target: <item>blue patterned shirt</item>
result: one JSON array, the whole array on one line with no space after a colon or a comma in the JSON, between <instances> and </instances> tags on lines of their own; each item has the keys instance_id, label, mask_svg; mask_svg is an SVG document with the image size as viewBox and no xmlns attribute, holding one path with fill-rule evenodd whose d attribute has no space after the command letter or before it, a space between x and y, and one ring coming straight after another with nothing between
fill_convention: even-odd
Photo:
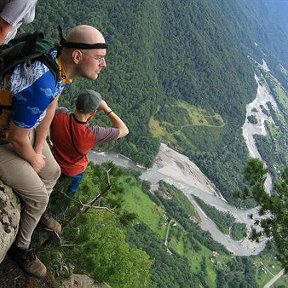
<instances>
[{"instance_id":1,"label":"blue patterned shirt","mask_svg":"<svg viewBox=\"0 0 288 288\"><path fill-rule=\"evenodd\" d=\"M33 128L37 126L46 115L46 110L49 105L62 91L65 86L72 81L61 79L58 82L46 65L39 61L33 61L35 62L21 64L17 65L7 79L3 79L0 83L0 145L7 138L7 133L9 129L11 121L16 125L22 128ZM56 59L56 51L52 51L51 54ZM9 106L13 105L9 108L5 110L5 106Z\"/></svg>"}]
</instances>

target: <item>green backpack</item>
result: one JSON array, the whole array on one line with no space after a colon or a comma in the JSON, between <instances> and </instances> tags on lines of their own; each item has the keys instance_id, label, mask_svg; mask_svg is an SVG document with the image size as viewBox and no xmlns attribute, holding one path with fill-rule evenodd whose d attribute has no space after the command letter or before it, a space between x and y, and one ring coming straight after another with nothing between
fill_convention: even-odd
<instances>
[{"instance_id":1,"label":"green backpack","mask_svg":"<svg viewBox=\"0 0 288 288\"><path fill-rule=\"evenodd\" d=\"M42 62L47 66L57 80L59 77L59 70L58 66L56 62L49 53L49 52L53 46L50 42L44 39L44 34L41 32L37 32L31 33L27 32L19 35L18 37L13 39L7 44L0 46L0 79L16 65L23 62L38 60Z\"/></svg>"}]
</instances>

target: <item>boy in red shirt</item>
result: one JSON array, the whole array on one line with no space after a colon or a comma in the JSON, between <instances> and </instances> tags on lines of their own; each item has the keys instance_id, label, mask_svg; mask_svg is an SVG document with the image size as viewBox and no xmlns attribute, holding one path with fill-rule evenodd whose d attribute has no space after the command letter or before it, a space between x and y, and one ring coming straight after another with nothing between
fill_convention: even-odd
<instances>
[{"instance_id":1,"label":"boy in red shirt","mask_svg":"<svg viewBox=\"0 0 288 288\"><path fill-rule=\"evenodd\" d=\"M57 109L50 128L54 156L61 168L62 176L71 178L71 182L69 187L68 192L74 195L77 191L89 161L87 155L95 146L106 143L125 136L130 132L124 122L111 109L98 92L87 89L77 96L75 112L71 113L68 109L61 107ZM96 115L97 111L103 111L109 119L113 127L102 127L89 123L94 116Z\"/></svg>"}]
</instances>

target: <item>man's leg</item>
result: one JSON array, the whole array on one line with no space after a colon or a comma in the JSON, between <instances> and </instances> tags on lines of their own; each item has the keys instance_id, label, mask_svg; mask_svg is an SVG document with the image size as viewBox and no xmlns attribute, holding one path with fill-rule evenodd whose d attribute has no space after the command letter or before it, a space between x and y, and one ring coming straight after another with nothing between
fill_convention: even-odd
<instances>
[{"instance_id":1,"label":"man's leg","mask_svg":"<svg viewBox=\"0 0 288 288\"><path fill-rule=\"evenodd\" d=\"M43 154L46 158L45 161L45 165L44 169L40 171L39 175L45 185L47 192L49 196L49 198L57 181L61 174L61 170L60 167L56 161L47 143L46 142L43 150Z\"/></svg>"},{"instance_id":2,"label":"man's leg","mask_svg":"<svg viewBox=\"0 0 288 288\"><path fill-rule=\"evenodd\" d=\"M44 277L47 272L45 265L40 261L29 247L30 246L31 238L35 228L38 223L40 218L45 210L49 200L49 195L43 182L39 176L28 162L19 157L12 149L10 145L0 145L0 179L14 190L23 201L24 205L21 214L20 224L16 240L9 251L9 253L18 263L23 270L34 277Z\"/></svg>"},{"instance_id":3,"label":"man's leg","mask_svg":"<svg viewBox=\"0 0 288 288\"><path fill-rule=\"evenodd\" d=\"M46 142L43 150L43 154L46 158L45 159L45 166L43 170L39 173L39 175L45 185L47 193L48 193L48 197L50 197L52 191L59 177L60 177L61 171L60 167L54 158L54 157L47 143ZM46 229L53 231L59 235L61 234L61 230L62 230L60 223L57 222L52 216L51 212L49 208L47 208L43 214L40 220L40 223L44 225Z\"/></svg>"},{"instance_id":4,"label":"man's leg","mask_svg":"<svg viewBox=\"0 0 288 288\"><path fill-rule=\"evenodd\" d=\"M32 234L48 204L49 198L45 185L42 180L29 163L20 157L14 152L9 144L7 145L0 145L0 179L14 190L24 202L23 209L21 215L20 225L16 242L19 247L24 248L28 248L30 244Z\"/></svg>"}]
</instances>

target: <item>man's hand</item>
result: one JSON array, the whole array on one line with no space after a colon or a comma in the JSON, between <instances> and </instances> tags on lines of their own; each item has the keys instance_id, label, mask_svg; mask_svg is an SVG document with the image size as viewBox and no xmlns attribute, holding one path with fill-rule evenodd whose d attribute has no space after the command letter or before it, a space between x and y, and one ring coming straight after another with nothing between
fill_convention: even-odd
<instances>
[{"instance_id":1,"label":"man's hand","mask_svg":"<svg viewBox=\"0 0 288 288\"><path fill-rule=\"evenodd\" d=\"M0 44L1 46L4 42L8 34L12 29L12 25L11 25L0 17Z\"/></svg>"},{"instance_id":2,"label":"man's hand","mask_svg":"<svg viewBox=\"0 0 288 288\"><path fill-rule=\"evenodd\" d=\"M32 159L32 161L30 163L33 169L38 173L43 169L46 163L45 162L46 157L44 155L40 154L36 154Z\"/></svg>"},{"instance_id":3,"label":"man's hand","mask_svg":"<svg viewBox=\"0 0 288 288\"><path fill-rule=\"evenodd\" d=\"M37 173L41 171L41 169L43 169L45 165L45 156L41 153L37 152L34 150L30 141L29 135L31 131L29 130L31 129L21 128L19 127L12 122L9 130L8 139L12 146L15 152L22 158L29 162L32 167Z\"/></svg>"}]
</instances>

